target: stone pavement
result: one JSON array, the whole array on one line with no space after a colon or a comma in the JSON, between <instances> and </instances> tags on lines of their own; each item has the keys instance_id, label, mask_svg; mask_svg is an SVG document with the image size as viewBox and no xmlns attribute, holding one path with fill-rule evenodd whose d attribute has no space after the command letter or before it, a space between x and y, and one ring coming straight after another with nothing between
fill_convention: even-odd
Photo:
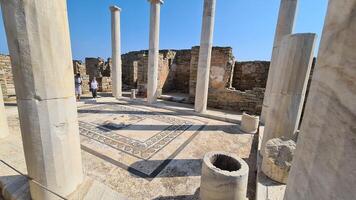
<instances>
[{"instance_id":1,"label":"stone pavement","mask_svg":"<svg viewBox=\"0 0 356 200\"><path fill-rule=\"evenodd\" d=\"M159 106L150 106L134 101L117 101L112 98L106 97L96 101L86 100L78 104L79 123L81 138L83 166L85 175L103 187L107 187L131 199L197 199L200 184L201 160L206 152L213 151L228 151L238 155L248 162L250 169L250 175L248 197L253 200L255 189L255 171L257 143L256 135L240 133L238 124L216 120L192 114L184 109L173 109L179 104ZM23 174L27 174L24 158L18 119L16 103L6 105L11 135L7 138L0 141L0 159ZM0 183L3 178L3 171L9 170L7 166L0 165Z\"/></svg>"}]
</instances>

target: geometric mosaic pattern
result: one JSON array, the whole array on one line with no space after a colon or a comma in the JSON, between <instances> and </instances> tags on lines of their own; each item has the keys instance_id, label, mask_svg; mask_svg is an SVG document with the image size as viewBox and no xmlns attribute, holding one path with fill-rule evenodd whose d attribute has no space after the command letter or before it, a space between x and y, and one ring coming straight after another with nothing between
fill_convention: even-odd
<instances>
[{"instance_id":1,"label":"geometric mosaic pattern","mask_svg":"<svg viewBox=\"0 0 356 200\"><path fill-rule=\"evenodd\" d=\"M205 122L194 119L188 119L181 116L176 116L171 114L155 112L150 110L138 109L131 106L127 106L109 103L79 108L78 112L79 116L79 125L80 133L83 138L81 139L82 147L94 154L112 162L136 175L147 178L153 178L187 145L199 132L205 126Z\"/></svg>"},{"instance_id":2,"label":"geometric mosaic pattern","mask_svg":"<svg viewBox=\"0 0 356 200\"><path fill-rule=\"evenodd\" d=\"M155 154L170 142L186 130L192 125L188 122L184 122L179 125L173 125L173 124L164 130L151 137L147 141L143 142L127 137L117 134L112 134L111 131L99 126L85 122L79 121L80 130L80 134L107 145L113 148L124 152L138 158L147 159L151 158Z\"/></svg>"}]
</instances>

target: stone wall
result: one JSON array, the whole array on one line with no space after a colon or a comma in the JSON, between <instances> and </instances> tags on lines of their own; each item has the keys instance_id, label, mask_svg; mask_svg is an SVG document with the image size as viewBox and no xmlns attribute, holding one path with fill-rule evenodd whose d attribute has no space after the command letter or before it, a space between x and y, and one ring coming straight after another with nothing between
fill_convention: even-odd
<instances>
[{"instance_id":1,"label":"stone wall","mask_svg":"<svg viewBox=\"0 0 356 200\"><path fill-rule=\"evenodd\" d=\"M99 57L97 58L91 58L87 57L89 58L85 58L85 65L86 73L89 77L89 81L91 81L95 77L98 83L98 91L101 92L110 92L112 91L111 70L111 61L110 57L105 63L105 60Z\"/></svg>"},{"instance_id":2,"label":"stone wall","mask_svg":"<svg viewBox=\"0 0 356 200\"><path fill-rule=\"evenodd\" d=\"M262 106L264 91L268 73L269 62L262 61L240 62L235 62L231 47L213 47L209 86L208 105L210 107L225 109L233 111L244 111L257 114L260 112ZM195 46L190 49L178 50L161 50L159 53L159 62L158 91L165 93L176 92L189 94L189 102L194 103L197 72L199 52L199 47ZM123 90L138 88L139 95L146 96L148 56L148 50L130 52L122 55L122 64ZM99 91L111 92L111 59L106 60L100 58L86 58L84 63L77 60L73 60L73 74L79 72L83 79L83 93L89 92L89 82L92 78L96 77L99 84ZM12 74L9 55L8 56L0 56L0 80L4 94L14 94Z\"/></svg>"},{"instance_id":3,"label":"stone wall","mask_svg":"<svg viewBox=\"0 0 356 200\"><path fill-rule=\"evenodd\" d=\"M130 88L138 88L138 94L144 96L146 95L147 85L148 54L147 50L142 51L136 51L127 53L122 55L122 60L123 80L123 84L128 86ZM184 57L181 52L177 57L177 50L160 50L159 53L158 81L158 91L161 95L162 92L168 92L176 90L176 88L184 88L184 86L176 86L182 84L176 79L181 79L181 76L177 76L177 71L182 71L183 65L188 61L184 61ZM189 65L185 67L189 69ZM178 59L182 57L182 60ZM187 77L184 78L187 79Z\"/></svg>"},{"instance_id":4,"label":"stone wall","mask_svg":"<svg viewBox=\"0 0 356 200\"><path fill-rule=\"evenodd\" d=\"M171 69L173 73L174 77L173 83L175 87L171 90L175 92L189 93L189 89L190 71L191 54L191 50L189 49L187 50L182 50L176 51L175 57L172 62Z\"/></svg>"},{"instance_id":5,"label":"stone wall","mask_svg":"<svg viewBox=\"0 0 356 200\"><path fill-rule=\"evenodd\" d=\"M89 75L86 74L86 68L82 61L78 60L73 60L73 68L74 74L80 73L82 78L82 92L83 94L88 93L90 92L89 87L90 84Z\"/></svg>"},{"instance_id":6,"label":"stone wall","mask_svg":"<svg viewBox=\"0 0 356 200\"><path fill-rule=\"evenodd\" d=\"M267 83L268 73L270 62L266 61L249 61L247 62L236 62L235 65L232 82L232 87L233 87L238 90L244 91L247 90L251 90L256 87L263 88L265 88Z\"/></svg>"},{"instance_id":7,"label":"stone wall","mask_svg":"<svg viewBox=\"0 0 356 200\"><path fill-rule=\"evenodd\" d=\"M11 67L11 63L10 56L0 54L0 83L4 98L6 98L11 96L15 96L15 89L12 71Z\"/></svg>"}]
</instances>

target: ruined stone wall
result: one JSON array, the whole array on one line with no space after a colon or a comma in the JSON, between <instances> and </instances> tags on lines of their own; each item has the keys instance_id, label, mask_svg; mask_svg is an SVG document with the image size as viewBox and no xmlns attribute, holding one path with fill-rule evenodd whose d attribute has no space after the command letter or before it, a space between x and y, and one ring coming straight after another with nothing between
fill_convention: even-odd
<instances>
[{"instance_id":1,"label":"ruined stone wall","mask_svg":"<svg viewBox=\"0 0 356 200\"><path fill-rule=\"evenodd\" d=\"M85 58L85 64L86 74L89 75L89 81L91 81L95 77L98 83L98 91L103 92L111 92L112 90L111 71L111 59L108 59L105 63L105 60L99 57L100 58Z\"/></svg>"},{"instance_id":2,"label":"ruined stone wall","mask_svg":"<svg viewBox=\"0 0 356 200\"><path fill-rule=\"evenodd\" d=\"M4 98L6 98L11 96L15 96L15 88L14 84L13 75L11 67L11 63L10 56L0 54L0 83Z\"/></svg>"},{"instance_id":3,"label":"ruined stone wall","mask_svg":"<svg viewBox=\"0 0 356 200\"><path fill-rule=\"evenodd\" d=\"M148 58L148 53L147 49L142 51L136 51L127 53L122 55L123 83L124 85L128 85L129 87L138 89L138 94L144 96L146 95L147 87L147 80ZM174 79L175 75L171 73L173 73L172 67L172 62L174 59L176 52L171 50L161 50L159 53L158 79L158 93L161 94L163 90L166 92L174 89Z\"/></svg>"},{"instance_id":4,"label":"ruined stone wall","mask_svg":"<svg viewBox=\"0 0 356 200\"><path fill-rule=\"evenodd\" d=\"M82 61L78 60L73 60L73 70L74 74L80 73L82 78L82 93L85 94L90 92L89 87L90 84L89 75L86 74L86 68Z\"/></svg>"},{"instance_id":5,"label":"ruined stone wall","mask_svg":"<svg viewBox=\"0 0 356 200\"><path fill-rule=\"evenodd\" d=\"M173 77L174 75L173 84L174 86L171 91L176 92L189 93L189 84L191 55L191 49L187 50L177 50L171 66L171 73Z\"/></svg>"},{"instance_id":6,"label":"ruined stone wall","mask_svg":"<svg viewBox=\"0 0 356 200\"><path fill-rule=\"evenodd\" d=\"M267 83L268 73L270 62L266 61L250 61L246 62L236 62L235 65L233 77L232 82L232 87L233 87L237 90L245 91L246 90L251 90L256 87L263 88L265 88Z\"/></svg>"},{"instance_id":7,"label":"ruined stone wall","mask_svg":"<svg viewBox=\"0 0 356 200\"><path fill-rule=\"evenodd\" d=\"M229 87L229 82L232 75L232 71L234 66L234 59L232 51L232 48L228 47L213 47L212 51L212 55L210 72L209 89L224 89ZM191 53L190 71L189 88L189 95L192 102L194 102L196 86L197 72L199 57L199 47L197 46L192 48Z\"/></svg>"}]
</instances>

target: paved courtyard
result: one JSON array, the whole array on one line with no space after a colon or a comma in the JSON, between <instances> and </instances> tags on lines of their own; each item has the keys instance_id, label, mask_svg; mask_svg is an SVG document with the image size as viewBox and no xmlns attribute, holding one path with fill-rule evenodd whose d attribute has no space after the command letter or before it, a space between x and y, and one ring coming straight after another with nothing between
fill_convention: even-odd
<instances>
[{"instance_id":1,"label":"paved courtyard","mask_svg":"<svg viewBox=\"0 0 356 200\"><path fill-rule=\"evenodd\" d=\"M248 195L251 200L254 196L255 186L255 177L256 147L257 135L245 134L240 131L238 124L221 121L194 115L183 110L178 110L168 104L159 103L160 106L151 107L136 101L117 101L112 98L106 97L97 101L87 100L78 104L78 116L82 150L82 156L85 175L98 181L126 196L130 199L197 199L199 191L201 168L201 160L205 153L211 151L226 151L235 153L244 159L250 165L250 175ZM23 174L27 173L24 160L16 103L7 103L6 107L11 130L11 136L0 141L0 158L5 162L0 164L0 171L9 170L9 165Z\"/></svg>"}]
</instances>

